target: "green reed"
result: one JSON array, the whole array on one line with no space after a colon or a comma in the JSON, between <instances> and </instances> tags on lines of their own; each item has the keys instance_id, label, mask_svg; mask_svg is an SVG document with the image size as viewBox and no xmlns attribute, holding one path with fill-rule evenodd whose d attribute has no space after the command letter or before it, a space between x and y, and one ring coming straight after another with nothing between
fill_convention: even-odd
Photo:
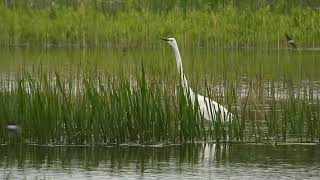
<instances>
[{"instance_id":1,"label":"green reed","mask_svg":"<svg viewBox=\"0 0 320 180\"><path fill-rule=\"evenodd\" d=\"M200 122L198 117L191 106L189 100L184 98L180 91L176 92L178 96L169 96L158 85L150 86L148 85L143 72L134 82L128 80L120 77L105 77L100 74L79 76L74 79L62 78L58 73L47 75L43 73L39 73L36 78L32 78L29 73L23 72L14 83L15 88L11 90L7 87L11 85L9 80L7 86L2 86L1 101L2 108L1 110L4 114L1 119L3 128L8 122L15 122L20 125L23 129L22 137L29 141L44 144L48 143L63 144L119 143L130 142L144 143L153 142L183 142L197 140L203 137L200 126ZM2 141L6 139L5 129L2 129Z\"/></svg>"},{"instance_id":2,"label":"green reed","mask_svg":"<svg viewBox=\"0 0 320 180\"><path fill-rule=\"evenodd\" d=\"M311 83L308 88L295 89L290 82L281 84L288 90L279 96L279 85L272 80L258 79L253 79L252 82L261 81L251 85L246 93L241 95L238 90L242 82L231 82L224 79L223 84L225 91L221 92L212 91L209 83L205 83L206 95L222 104L232 112L234 117L231 123L223 124L219 118L213 123L207 121L200 117L197 102L193 105L190 98L185 98L182 88L178 85L167 83L158 83L158 76L145 73L143 65L140 72L131 77L109 75L98 71L78 72L67 75L60 73L45 72L44 70L31 71L22 71L12 79L1 81L0 104L0 127L0 142L4 143L12 140L4 126L12 121L22 127L19 141L31 143L48 144L71 144L138 143L142 144L157 143L180 143L198 141L235 142L262 142L269 141L308 142L318 142L320 138L320 109L319 97L315 98L314 95L317 90ZM268 88L264 87L265 82L269 84ZM264 94L258 91L265 90Z\"/></svg>"},{"instance_id":3,"label":"green reed","mask_svg":"<svg viewBox=\"0 0 320 180\"><path fill-rule=\"evenodd\" d=\"M121 47L126 48L135 47L158 46L157 38L164 36L171 36L176 37L184 46L229 47L250 47L281 48L286 47L286 41L284 35L286 32L292 35L297 42L299 47L317 47L320 42L320 32L318 26L320 19L320 15L319 11L307 7L299 6L290 6L290 10L284 11L281 9L291 2L280 6L262 5L255 8L238 8L235 4L229 3L219 8L214 8L210 9L189 7L185 8L175 5L174 8L159 11L144 7L134 8L127 3L123 10L120 10L115 13L111 13L100 10L92 3L85 1L81 1L82 3L73 7L61 5L52 6L44 8L32 8L20 6L13 8L9 8L3 4L0 5L0 43L3 45L24 45L29 46L34 45L48 47L48 46L79 47L95 46L110 47Z\"/></svg>"}]
</instances>

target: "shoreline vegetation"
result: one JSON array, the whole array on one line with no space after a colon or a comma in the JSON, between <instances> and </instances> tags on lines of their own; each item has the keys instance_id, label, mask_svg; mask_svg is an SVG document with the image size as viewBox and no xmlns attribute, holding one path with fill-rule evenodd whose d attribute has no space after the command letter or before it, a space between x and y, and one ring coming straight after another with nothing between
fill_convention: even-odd
<instances>
[{"instance_id":1,"label":"shoreline vegetation","mask_svg":"<svg viewBox=\"0 0 320 180\"><path fill-rule=\"evenodd\" d=\"M162 1L155 0L134 2L129 0L117 1L75 1L49 0L41 2L33 1L5 1L0 4L0 46L28 46L51 47L115 47L126 48L149 47L158 47L158 38L165 36L173 36L177 38L182 46L214 48L246 48L250 47L261 48L287 48L285 33L293 37L299 48L315 48L320 47L320 11L317 4L302 4L295 0L289 1L282 0L278 1L245 2L215 0L199 2L185 0L176 2Z\"/></svg>"},{"instance_id":2,"label":"shoreline vegetation","mask_svg":"<svg viewBox=\"0 0 320 180\"><path fill-rule=\"evenodd\" d=\"M134 58L143 60L139 54L147 52L143 47L154 48L165 46L157 39L164 36L175 36L181 46L195 48L266 48L279 49L287 47L286 32L297 42L299 48L315 48L320 46L320 12L316 5L302 4L300 0L258 1L245 0L241 3L237 0L204 0L200 1L184 0L175 2L170 0L119 0L115 1L87 0L49 0L41 1L31 0L19 1L8 0L0 2L0 47L19 46L47 48L51 47L82 48L74 59L82 59L78 67L71 63L72 68L56 71L51 65L38 66L35 62L29 67L25 64L14 73L3 74L0 86L0 144L20 143L48 145L145 144L178 144L192 142L224 142L241 143L245 142L264 143L320 143L320 114L319 85L309 80L317 76L316 55L310 59L314 62L303 68L304 56L293 61L291 54L284 59L277 53L276 63L264 62L267 67L263 67L261 61L247 64L241 70L237 64L244 61L225 61L216 65L213 74L202 82L198 81L197 73L204 70L205 63L199 71L190 72L198 92L215 100L232 112L235 118L230 124L223 124L218 118L214 124L201 118L196 104L192 107L190 98L185 98L178 81L173 81L166 68L156 68L157 61L148 61L154 68L144 69L144 66L118 68L108 67L116 73L100 70L90 54L85 51L92 47L116 48L121 51L131 48L141 48L144 52L133 49L135 53ZM285 62L285 73L274 67ZM54 51L55 59L64 59ZM127 73L125 68L137 70L132 73ZM246 72L250 69L243 80L240 72ZM115 61L118 66L118 59L110 60L110 65ZM135 63L126 59L125 64ZM147 57L153 58L155 54L151 53ZM43 58L37 54L40 63ZM265 75L271 69L272 73Z\"/></svg>"},{"instance_id":3,"label":"shoreline vegetation","mask_svg":"<svg viewBox=\"0 0 320 180\"><path fill-rule=\"evenodd\" d=\"M269 81L270 85L266 90L262 79L256 81L245 94L241 95L237 88L240 84L224 79L225 91L219 93L208 91L209 87L202 87L207 90L206 95L216 100L232 112L235 117L231 124L223 124L218 118L214 124L199 117L197 103L194 107L190 106L191 100L185 97L180 86L175 84L161 83L151 83L157 81L157 77L145 73L142 66L142 73L136 73L134 77L128 78L121 76L113 76L97 72L77 73L68 77L61 76L61 73L41 71L31 73L23 71L13 79L2 82L0 94L0 124L4 128L0 128L0 144L11 143L44 144L60 145L111 144L135 143L142 144L171 144L193 142L225 142L240 143L244 142L267 143L287 142L292 143L320 143L320 103L316 88L312 86L300 92L294 90L294 86L288 82L284 84L286 91L280 92L275 82ZM22 131L10 135L5 127L8 124L17 124Z\"/></svg>"}]
</instances>

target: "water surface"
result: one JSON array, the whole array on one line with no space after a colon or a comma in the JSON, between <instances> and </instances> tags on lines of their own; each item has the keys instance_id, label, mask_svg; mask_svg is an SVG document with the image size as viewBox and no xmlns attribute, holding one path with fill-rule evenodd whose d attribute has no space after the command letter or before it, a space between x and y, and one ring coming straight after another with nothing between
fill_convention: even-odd
<instances>
[{"instance_id":1,"label":"water surface","mask_svg":"<svg viewBox=\"0 0 320 180\"><path fill-rule=\"evenodd\" d=\"M181 51L184 71L191 87L197 92L208 95L206 87L209 87L210 94L216 94L230 87L223 87L226 81L236 84L239 95L245 96L249 88L256 89L263 87L265 92L264 95L269 96L268 88L274 84L277 90L279 99L283 98L283 92L287 89L288 83L293 91L297 93L311 90L314 95L313 99L319 98L320 90L320 51L316 50L300 50L296 51L288 50L269 50L247 49L237 51L233 49L188 49L181 47ZM142 63L145 68L147 77L155 77L157 82L162 82L170 84L179 84L174 56L171 48L164 44L163 48L153 49L105 49L101 48L93 49L44 49L22 48L0 49L0 77L3 81L16 78L16 74L22 70L26 70L30 72L38 71L41 69L46 72L60 72L66 75L93 72L99 72L116 76L120 76L124 75L130 77L141 73Z\"/></svg>"},{"instance_id":2,"label":"water surface","mask_svg":"<svg viewBox=\"0 0 320 180\"><path fill-rule=\"evenodd\" d=\"M59 147L15 145L0 145L0 179L142 179L316 179L320 178L320 145L279 145L275 147L271 145L239 144L226 145L206 144L187 144L155 147L129 146L95 147ZM262 99L267 99L270 95L269 87L273 84L276 88L278 94L275 100L280 101L286 98L287 83L291 83L291 89L295 94L312 92L310 103L320 97L320 51L312 51L308 50L296 51L282 50L278 51L258 50L247 50L237 51L226 49L219 51L212 49L187 49L181 48L184 69L191 86L198 92L206 94L205 82L207 82L209 89L215 92L224 88L222 81L228 80L239 84L237 91L241 95L245 96L250 86L255 88L254 84L263 83ZM49 71L65 73L66 75L78 72L89 72L93 69L100 72L115 75L123 74L129 76L136 73L141 73L141 63L145 68L147 74L155 75L157 80L177 85L178 81L174 57L171 49L165 45L160 49L137 49L133 50L103 49L32 49L24 48L0 49L0 77L2 82L15 78L22 68L32 72L42 68ZM259 99L252 94L253 101Z\"/></svg>"},{"instance_id":3,"label":"water surface","mask_svg":"<svg viewBox=\"0 0 320 180\"><path fill-rule=\"evenodd\" d=\"M320 178L320 145L279 145L275 147L271 145L239 144L226 145L206 144L188 144L184 145L176 145L157 147L125 146L119 147L57 147L35 146L0 146L1 155L0 160L0 178L7 179L119 179L316 179Z\"/></svg>"}]
</instances>

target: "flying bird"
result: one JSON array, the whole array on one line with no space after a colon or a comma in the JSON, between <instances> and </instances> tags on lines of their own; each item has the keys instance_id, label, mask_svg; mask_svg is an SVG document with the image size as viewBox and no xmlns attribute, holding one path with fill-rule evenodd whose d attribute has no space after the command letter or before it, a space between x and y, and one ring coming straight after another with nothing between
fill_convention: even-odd
<instances>
[{"instance_id":1,"label":"flying bird","mask_svg":"<svg viewBox=\"0 0 320 180\"><path fill-rule=\"evenodd\" d=\"M288 47L295 49L297 48L297 46L294 40L286 33L285 34L287 41Z\"/></svg>"}]
</instances>

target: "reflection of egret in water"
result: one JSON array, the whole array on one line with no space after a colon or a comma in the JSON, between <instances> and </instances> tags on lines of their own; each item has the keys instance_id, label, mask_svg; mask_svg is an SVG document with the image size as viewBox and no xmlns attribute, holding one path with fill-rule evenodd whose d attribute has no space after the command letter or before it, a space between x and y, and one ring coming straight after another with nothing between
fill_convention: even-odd
<instances>
[{"instance_id":1,"label":"reflection of egret in water","mask_svg":"<svg viewBox=\"0 0 320 180\"><path fill-rule=\"evenodd\" d=\"M230 148L229 149L229 144L223 144L225 143L219 144L212 144L204 143L202 151L202 161L208 161L209 165L211 161L212 162L216 162L219 163L219 161L224 159L228 159L229 152Z\"/></svg>"}]
</instances>

